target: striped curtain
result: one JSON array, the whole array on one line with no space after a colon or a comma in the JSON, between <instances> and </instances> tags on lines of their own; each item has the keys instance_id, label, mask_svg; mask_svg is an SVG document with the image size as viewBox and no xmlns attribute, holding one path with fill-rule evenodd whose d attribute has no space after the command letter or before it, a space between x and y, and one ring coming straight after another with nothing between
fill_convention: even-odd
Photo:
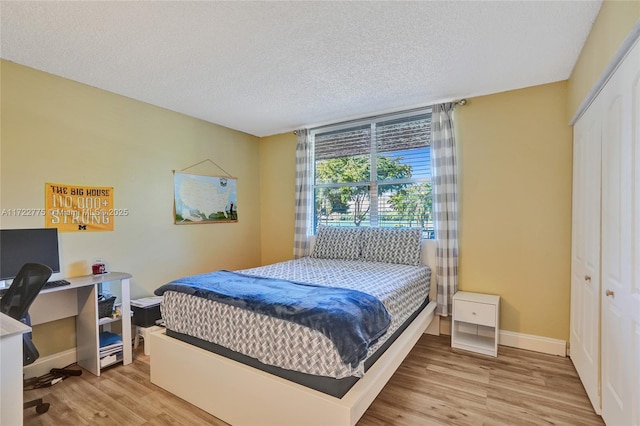
<instances>
[{"instance_id":1,"label":"striped curtain","mask_svg":"<svg viewBox=\"0 0 640 426\"><path fill-rule=\"evenodd\" d=\"M310 132L306 129L301 129L296 132L298 139L296 150L296 198L294 244L293 254L295 259L309 255L309 250L311 227L310 213L313 205L310 176L312 170Z\"/></svg>"},{"instance_id":2,"label":"striped curtain","mask_svg":"<svg viewBox=\"0 0 640 426\"><path fill-rule=\"evenodd\" d=\"M442 316L448 316L452 311L452 298L457 290L458 280L458 252L457 229L457 172L455 138L453 124L453 103L437 104L432 107L432 147L431 151L432 163L433 198L433 209L436 243L437 241L436 258L437 313Z\"/></svg>"}]
</instances>

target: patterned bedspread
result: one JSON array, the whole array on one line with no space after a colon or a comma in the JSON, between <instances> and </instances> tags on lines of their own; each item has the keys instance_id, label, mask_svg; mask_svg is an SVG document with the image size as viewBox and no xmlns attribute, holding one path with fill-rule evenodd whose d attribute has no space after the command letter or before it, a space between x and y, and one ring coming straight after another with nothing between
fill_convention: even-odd
<instances>
[{"instance_id":1,"label":"patterned bedspread","mask_svg":"<svg viewBox=\"0 0 640 426\"><path fill-rule=\"evenodd\" d=\"M220 345L255 358L263 363L310 374L338 378L364 375L364 360L354 368L343 363L332 342L321 333L293 323L191 295L169 291L165 293L161 306L163 317L169 329ZM357 290L374 296L384 304L392 319L388 332L369 349L369 355L375 352L386 340L424 301L429 294L430 271L428 267L369 262L326 259L305 258L241 271L248 274Z\"/></svg>"}]
</instances>

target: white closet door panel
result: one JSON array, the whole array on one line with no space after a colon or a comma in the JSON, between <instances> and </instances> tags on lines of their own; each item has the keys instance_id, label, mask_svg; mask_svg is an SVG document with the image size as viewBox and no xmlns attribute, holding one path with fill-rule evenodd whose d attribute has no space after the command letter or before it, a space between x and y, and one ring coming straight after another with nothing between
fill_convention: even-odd
<instances>
[{"instance_id":1,"label":"white closet door panel","mask_svg":"<svg viewBox=\"0 0 640 426\"><path fill-rule=\"evenodd\" d=\"M596 412L600 412L599 378L600 344L600 224L601 118L600 105L597 98L574 127L574 167L572 249L570 351L572 360Z\"/></svg>"},{"instance_id":2,"label":"white closet door panel","mask_svg":"<svg viewBox=\"0 0 640 426\"><path fill-rule=\"evenodd\" d=\"M634 385L638 361L633 321L635 296L632 258L639 247L634 239L639 221L634 215L638 187L634 170L634 159L638 141L634 137L634 128L637 124L639 111L634 92L640 65L640 44L637 44L612 77L599 97L603 98L602 151L602 352L602 416L606 423L612 425L637 425L637 390Z\"/></svg>"},{"instance_id":3,"label":"white closet door panel","mask_svg":"<svg viewBox=\"0 0 640 426\"><path fill-rule=\"evenodd\" d=\"M631 148L633 161L632 171L632 209L631 216L633 233L631 242L632 248L632 278L630 292L630 317L632 330L631 335L631 374L634 379L632 383L632 403L631 424L640 425L640 41L632 54L632 61L637 61L631 72L632 88L631 92L632 104L631 108L632 132Z\"/></svg>"},{"instance_id":4,"label":"white closet door panel","mask_svg":"<svg viewBox=\"0 0 640 426\"><path fill-rule=\"evenodd\" d=\"M640 424L640 366L638 365L640 361L640 322L637 317L633 324L633 334L632 355L631 359L635 361L633 367L633 376L635 379L633 385L633 392L635 395L635 404L632 404L632 424L636 425Z\"/></svg>"}]
</instances>

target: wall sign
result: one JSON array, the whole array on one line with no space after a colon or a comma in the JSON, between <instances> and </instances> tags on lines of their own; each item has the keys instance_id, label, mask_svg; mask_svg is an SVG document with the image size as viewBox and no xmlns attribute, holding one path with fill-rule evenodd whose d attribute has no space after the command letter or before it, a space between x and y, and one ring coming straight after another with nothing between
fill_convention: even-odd
<instances>
[{"instance_id":1,"label":"wall sign","mask_svg":"<svg viewBox=\"0 0 640 426\"><path fill-rule=\"evenodd\" d=\"M114 187L98 187L79 185L72 185L52 183L45 183L45 228L56 228L61 232L114 231L114 216L128 216L128 209L114 209Z\"/></svg>"}]
</instances>

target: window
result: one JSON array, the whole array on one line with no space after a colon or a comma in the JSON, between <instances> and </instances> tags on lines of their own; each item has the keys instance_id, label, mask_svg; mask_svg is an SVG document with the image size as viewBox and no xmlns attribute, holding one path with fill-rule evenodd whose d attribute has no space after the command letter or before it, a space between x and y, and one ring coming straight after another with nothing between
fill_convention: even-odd
<instances>
[{"instance_id":1,"label":"window","mask_svg":"<svg viewBox=\"0 0 640 426\"><path fill-rule=\"evenodd\" d=\"M431 136L431 114L429 109L400 114L388 115L345 125L329 126L313 130L312 135L314 143L314 229L318 224L339 226L422 227L425 238L433 238L430 144Z\"/></svg>"}]
</instances>

